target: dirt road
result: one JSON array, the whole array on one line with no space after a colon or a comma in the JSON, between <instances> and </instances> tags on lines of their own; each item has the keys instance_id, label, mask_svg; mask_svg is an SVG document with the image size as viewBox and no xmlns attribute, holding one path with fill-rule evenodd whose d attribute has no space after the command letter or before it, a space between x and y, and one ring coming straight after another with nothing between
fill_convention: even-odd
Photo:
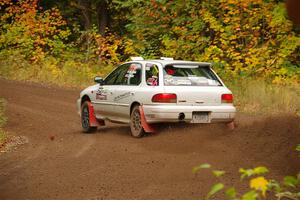
<instances>
[{"instance_id":1,"label":"dirt road","mask_svg":"<svg viewBox=\"0 0 300 200\"><path fill-rule=\"evenodd\" d=\"M149 200L168 199L202 199L209 189L209 186L217 181L206 170L196 175L192 174L192 168L201 163L210 163L218 169L226 170L227 174L223 181L227 184L235 184L239 183L238 171L239 167L249 168L263 165L271 170L270 176L274 178L282 178L282 176L296 174L300 168L300 159L294 150L296 145L300 142L300 121L292 116L260 118L238 115L239 127L233 131L229 131L221 125L165 125L158 134L148 136L141 139L135 139L129 136L129 130L127 126L115 125L100 129L96 134L82 134L80 125L76 110L75 102L79 95L79 91L4 80L0 78L0 97L4 97L8 101L7 112L9 120L6 129L10 134L26 136L30 142L11 152L0 154L0 200L34 199L70 199L74 200L119 199L145 199ZM50 136L54 136L54 140L50 140ZM224 199L221 195L216 199Z\"/></svg>"}]
</instances>

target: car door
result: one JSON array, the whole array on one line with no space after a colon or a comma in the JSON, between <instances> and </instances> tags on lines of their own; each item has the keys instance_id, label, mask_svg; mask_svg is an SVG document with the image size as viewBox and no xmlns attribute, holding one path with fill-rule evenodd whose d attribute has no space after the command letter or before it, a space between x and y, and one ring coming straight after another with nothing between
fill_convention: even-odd
<instances>
[{"instance_id":1,"label":"car door","mask_svg":"<svg viewBox=\"0 0 300 200\"><path fill-rule=\"evenodd\" d=\"M125 73L121 73L123 77L121 77L115 82L117 83L113 93L115 93L113 95L115 106L115 116L121 121L127 122L129 120L130 116L130 106L136 90L139 86L141 82L142 72L142 64L135 62L131 63L126 64L127 69Z\"/></svg>"},{"instance_id":2,"label":"car door","mask_svg":"<svg viewBox=\"0 0 300 200\"><path fill-rule=\"evenodd\" d=\"M114 90L116 86L117 82L125 71L125 73L128 67L122 65L117 68L111 73L107 76L101 85L99 84L97 89L98 90L94 91L95 97L94 106L96 114L103 118L112 118L114 114L113 115L114 105Z\"/></svg>"}]
</instances>

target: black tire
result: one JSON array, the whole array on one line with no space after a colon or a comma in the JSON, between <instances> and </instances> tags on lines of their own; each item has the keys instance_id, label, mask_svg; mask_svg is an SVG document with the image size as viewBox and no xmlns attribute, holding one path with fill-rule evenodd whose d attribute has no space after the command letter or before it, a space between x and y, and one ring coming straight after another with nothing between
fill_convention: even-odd
<instances>
[{"instance_id":1,"label":"black tire","mask_svg":"<svg viewBox=\"0 0 300 200\"><path fill-rule=\"evenodd\" d=\"M84 133L92 133L96 131L97 129L97 127L94 127L90 126L89 115L88 101L86 101L82 104L81 109L81 120L82 128Z\"/></svg>"},{"instance_id":2,"label":"black tire","mask_svg":"<svg viewBox=\"0 0 300 200\"><path fill-rule=\"evenodd\" d=\"M136 138L140 138L144 136L145 132L142 126L141 121L141 115L139 110L139 106L137 104L132 110L130 118L130 123L131 135Z\"/></svg>"}]
</instances>

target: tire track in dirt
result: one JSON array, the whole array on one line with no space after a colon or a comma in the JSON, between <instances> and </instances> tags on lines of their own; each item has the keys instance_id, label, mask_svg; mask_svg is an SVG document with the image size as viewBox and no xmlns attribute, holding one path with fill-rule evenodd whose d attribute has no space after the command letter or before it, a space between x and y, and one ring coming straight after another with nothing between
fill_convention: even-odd
<instances>
[{"instance_id":1,"label":"tire track in dirt","mask_svg":"<svg viewBox=\"0 0 300 200\"><path fill-rule=\"evenodd\" d=\"M201 199L216 180L206 172L195 175L191 173L192 167L201 163L210 163L217 168L226 170L229 177L224 180L226 184L239 184L239 178L237 172L239 167L249 168L264 165L272 171L270 175L275 178L282 178L282 176L295 174L300 168L300 160L294 149L296 144L300 143L300 120L291 115L263 117L238 115L239 127L233 131L229 131L222 125L191 125L181 124L160 126L159 133L139 139L135 139L129 136L129 127L122 125L109 125L100 129L96 134L82 134L75 103L80 90L44 86L37 84L4 80L0 78L0 96L8 100L7 111L9 121L6 128L11 134L25 136L29 138L29 143L21 146L13 152L0 154L0 199L131 199ZM50 136L54 136L54 140L50 140Z\"/></svg>"}]
</instances>

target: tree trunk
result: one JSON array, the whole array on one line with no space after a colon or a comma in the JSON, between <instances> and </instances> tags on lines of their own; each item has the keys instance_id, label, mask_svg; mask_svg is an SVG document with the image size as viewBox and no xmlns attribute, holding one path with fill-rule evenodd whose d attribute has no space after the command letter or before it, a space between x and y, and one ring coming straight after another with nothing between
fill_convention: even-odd
<instances>
[{"instance_id":1,"label":"tree trunk","mask_svg":"<svg viewBox=\"0 0 300 200\"><path fill-rule=\"evenodd\" d=\"M108 5L109 7L107 0L100 0L96 5L97 16L97 20L99 33L103 36L105 35L106 29L108 27L109 23L109 14Z\"/></svg>"},{"instance_id":2,"label":"tree trunk","mask_svg":"<svg viewBox=\"0 0 300 200\"><path fill-rule=\"evenodd\" d=\"M92 13L91 4L91 0L78 0L78 5L79 3L82 14L84 23L84 27L86 31L87 30L91 29L92 24L91 19L92 21Z\"/></svg>"}]
</instances>

